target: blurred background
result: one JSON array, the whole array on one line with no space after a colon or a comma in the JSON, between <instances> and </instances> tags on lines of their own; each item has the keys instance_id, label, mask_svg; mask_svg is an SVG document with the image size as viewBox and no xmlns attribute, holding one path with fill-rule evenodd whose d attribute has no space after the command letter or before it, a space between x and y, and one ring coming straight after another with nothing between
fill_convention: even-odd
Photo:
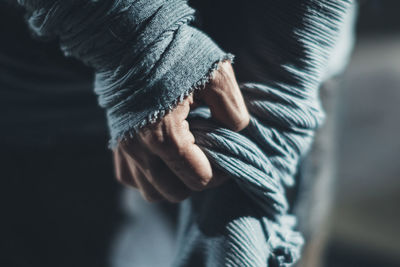
<instances>
[{"instance_id":1,"label":"blurred background","mask_svg":"<svg viewBox=\"0 0 400 267\"><path fill-rule=\"evenodd\" d=\"M172 234L166 228L173 228L159 223L165 214L150 211L155 208L145 203L136 195L121 193L121 187L114 181L111 155L106 147L107 135L103 112L97 105L92 89L92 72L71 59L64 59L55 43L46 44L32 41L28 34L20 12L6 9L4 4L0 2L0 32L9 37L2 39L0 58L0 88L0 119L2 129L14 129L14 132L0 131L0 160L4 178L0 197L4 197L2 212L5 219L9 214L19 225L1 227L0 256L0 266L37 266L33 262L40 262L42 266L77 266L76 259L80 259L80 266L107 266L108 246L113 243L116 233L119 245L133 248L131 242L137 241L143 251L152 251L157 246L170 249L154 258L160 262L153 266L163 266L173 253ZM338 168L336 173L334 209L330 219L330 234L324 267L400 267L400 149L400 142L398 138L400 129L400 0L361 0L357 30L357 40L349 65L340 82L337 105L338 114L337 147ZM120 266L132 262L133 252L114 249L112 253ZM126 199L125 203L137 203L135 207L120 207L121 199ZM155 234L151 236L140 228L146 226ZM16 254L5 255L5 246ZM59 81L65 82L65 88L59 86ZM41 183L30 177L41 177ZM6 22L15 21L11 28ZM12 72L22 74L23 79ZM38 147L27 147L34 143ZM32 47L31 51L21 48ZM134 229L132 223L140 226ZM18 57L20 61L10 60Z\"/></svg>"},{"instance_id":2,"label":"blurred background","mask_svg":"<svg viewBox=\"0 0 400 267\"><path fill-rule=\"evenodd\" d=\"M331 223L332 228L326 262L328 267L381 267L400 266L400 143L399 139L400 123L400 0L378 0L376 1L360 1L360 6L357 31L357 39L352 58L344 75L340 90L339 111L338 148L338 164L335 200Z\"/></svg>"}]
</instances>

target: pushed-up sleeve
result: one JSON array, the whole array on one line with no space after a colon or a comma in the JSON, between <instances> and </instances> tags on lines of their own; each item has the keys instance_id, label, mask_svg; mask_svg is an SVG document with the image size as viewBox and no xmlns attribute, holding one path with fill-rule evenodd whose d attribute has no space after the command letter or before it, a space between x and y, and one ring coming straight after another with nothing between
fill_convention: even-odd
<instances>
[{"instance_id":1,"label":"pushed-up sleeve","mask_svg":"<svg viewBox=\"0 0 400 267\"><path fill-rule=\"evenodd\" d=\"M100 106L106 110L111 137L110 144L112 148L118 140L132 135L141 127L158 119L174 107L195 89L204 87L221 60L232 60L232 55L224 52L204 33L189 24L194 20L194 11L185 0L74 0L63 1L49 0L18 0L19 4L26 8L28 23L35 35L45 38L58 38L64 55L75 57L95 69L95 91L98 96Z\"/></svg>"}]
</instances>

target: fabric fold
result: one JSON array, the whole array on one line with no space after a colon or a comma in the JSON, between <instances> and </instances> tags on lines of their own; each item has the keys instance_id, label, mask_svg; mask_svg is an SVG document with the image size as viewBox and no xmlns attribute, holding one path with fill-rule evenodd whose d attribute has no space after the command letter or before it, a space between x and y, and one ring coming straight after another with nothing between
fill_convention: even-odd
<instances>
[{"instance_id":1,"label":"fabric fold","mask_svg":"<svg viewBox=\"0 0 400 267\"><path fill-rule=\"evenodd\" d=\"M65 55L77 58L95 69L95 92L98 96L99 105L106 110L110 134L110 147L115 147L117 141L132 136L142 127L162 117L173 108L194 90L203 88L220 62L226 60L233 61L233 55L224 52L205 34L191 25L194 18L194 11L185 0L159 0L91 1L22 0L18 2L28 10L28 22L33 32L38 36L45 38L59 38L60 46Z\"/></svg>"},{"instance_id":2,"label":"fabric fold","mask_svg":"<svg viewBox=\"0 0 400 267\"><path fill-rule=\"evenodd\" d=\"M174 265L192 267L247 266L252 267L265 266L280 267L291 266L300 258L303 238L296 228L296 218L288 212L289 207L285 190L295 183L294 177L300 160L309 150L315 131L323 121L324 114L319 101L318 90L323 80L339 31L353 1L320 0L282 1L253 0L246 4L245 14L249 48L235 56L247 64L242 64L243 77L247 76L255 79L241 82L240 86L251 117L250 125L240 132L233 132L215 123L208 107L201 107L189 112L189 123L197 143L205 152L214 166L230 175L231 181L217 188L198 193L181 204L179 248ZM182 0L82 1L71 1L19 0L31 12L29 20L31 27L38 35L59 37L64 54L76 57L96 69L95 91L98 95L100 105L106 109L111 136L111 147L119 139L129 136L143 126L161 117L192 91L205 85L220 61L232 60L232 56L224 52L206 35L190 25L194 11Z\"/></svg>"},{"instance_id":3,"label":"fabric fold","mask_svg":"<svg viewBox=\"0 0 400 267\"><path fill-rule=\"evenodd\" d=\"M254 267L282 267L293 266L300 258L304 241L302 235L296 227L296 217L289 213L289 206L286 194L287 189L295 184L295 176L300 161L309 151L315 132L324 121L324 112L320 104L319 89L325 78L325 72L333 56L332 52L338 42L338 33L343 26L345 18L351 15L352 1L318 0L295 1L271 1L256 1L258 8L250 9L256 13L267 12L268 2L278 13L268 10L272 18L261 20L259 16L249 20L248 24L259 23L250 29L255 33L249 37L249 45L260 45L259 49L253 51L244 49L237 56L236 64L241 64L241 69L253 71L259 81L241 82L240 87L247 107L251 116L250 125L240 132L234 132L220 126L212 120L210 110L204 106L192 111L189 115L189 125L197 144L203 149L214 166L232 177L232 181L220 187L199 193L182 204L179 246L174 266L185 267L249 266ZM278 24L267 24L267 19L273 19ZM273 34L259 35L263 30ZM264 64L259 66L261 60Z\"/></svg>"}]
</instances>

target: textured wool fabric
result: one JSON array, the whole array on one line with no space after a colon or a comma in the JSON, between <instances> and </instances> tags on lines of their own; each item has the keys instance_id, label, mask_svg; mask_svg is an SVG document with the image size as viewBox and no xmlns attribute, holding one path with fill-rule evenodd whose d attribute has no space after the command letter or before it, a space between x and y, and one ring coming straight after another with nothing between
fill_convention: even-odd
<instances>
[{"instance_id":1,"label":"textured wool fabric","mask_svg":"<svg viewBox=\"0 0 400 267\"><path fill-rule=\"evenodd\" d=\"M224 59L231 59L232 55L225 53L203 33L188 24L194 19L194 10L183 0L159 0L91 1L19 0L20 4L27 8L29 20L29 25L36 35L44 37L58 37L64 54L78 58L96 70L95 83L95 91L99 97L99 105L106 109L111 137L111 146L115 146L117 140L125 137L146 124L164 115L166 111L170 110L196 87L202 87L207 80L209 72L216 67L216 63Z\"/></svg>"},{"instance_id":2,"label":"textured wool fabric","mask_svg":"<svg viewBox=\"0 0 400 267\"><path fill-rule=\"evenodd\" d=\"M248 15L244 21L249 28L249 32L265 29L265 35L253 35L258 46L248 55L237 54L246 59L254 68L267 66L268 72L259 72L260 79L240 84L251 117L250 126L238 133L223 128L212 120L208 107L200 107L190 113L190 126L198 144L207 154L215 167L229 174L234 180L218 188L197 193L181 205L179 248L174 266L290 266L299 259L303 240L301 234L295 230L296 219L289 214L285 188L293 185L299 159L307 152L311 144L314 132L322 122L324 116L319 102L318 89L326 74L328 62L337 41L338 33L351 6L351 1L317 0L304 0L260 1L255 0L242 4ZM182 0L88 1L21 0L18 2L27 8L30 27L39 36L59 37L62 51L67 55L77 58L96 69L95 91L99 96L99 104L106 109L111 136L111 147L118 139L132 135L141 127L164 115L193 90L203 87L221 60L232 59L232 55L224 52L206 35L188 24L193 18L193 10Z\"/></svg>"}]
</instances>

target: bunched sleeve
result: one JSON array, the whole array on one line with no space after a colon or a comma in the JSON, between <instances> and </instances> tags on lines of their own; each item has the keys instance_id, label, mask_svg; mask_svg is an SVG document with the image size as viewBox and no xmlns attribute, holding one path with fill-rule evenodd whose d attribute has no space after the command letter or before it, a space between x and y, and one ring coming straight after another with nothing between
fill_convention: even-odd
<instances>
[{"instance_id":1,"label":"bunched sleeve","mask_svg":"<svg viewBox=\"0 0 400 267\"><path fill-rule=\"evenodd\" d=\"M95 91L98 96L100 106L106 110L111 137L110 144L112 148L118 140L133 135L139 128L158 119L174 107L195 89L203 87L217 67L219 62L225 60L232 60L233 56L222 51L208 36L189 24L194 18L194 11L185 0L67 0L18 0L19 4L25 7L29 26L36 35L45 38L58 38L64 55L75 57L95 69Z\"/></svg>"},{"instance_id":2,"label":"bunched sleeve","mask_svg":"<svg viewBox=\"0 0 400 267\"><path fill-rule=\"evenodd\" d=\"M214 165L233 179L219 187L198 193L182 204L179 246L175 266L185 267L200 266L228 266L283 267L294 266L300 258L304 240L296 225L297 218L292 213L286 190L297 182L295 176L302 158L306 155L312 143L315 132L325 120L319 96L319 88L328 75L328 68L333 58L339 56L335 51L340 41L340 33L346 28L354 6L354 0L252 0L248 2L233 1L236 17L247 18L237 22L237 31L231 35L225 34L228 45L237 38L234 52L236 56L235 68L240 76L240 87L251 118L248 126L240 132L234 132L216 125L211 119L211 114L207 107L198 108L189 114L189 122L197 143L205 152Z\"/></svg>"},{"instance_id":3,"label":"bunched sleeve","mask_svg":"<svg viewBox=\"0 0 400 267\"><path fill-rule=\"evenodd\" d=\"M245 49L235 51L243 79L240 85L251 118L249 126L240 132L233 132L216 124L211 118L210 110L204 106L189 112L189 122L197 144L203 149L214 166L233 178L222 186L196 193L181 204L178 249L173 266L185 267L254 266L286 267L294 265L301 255L303 237L296 227L296 218L290 212L285 190L296 182L294 178L300 160L310 148L314 133L323 122L324 114L319 99L319 88L326 75L328 66L354 1L350 0L279 0L221 1L212 2L237 6L239 16L228 15L239 24L233 34L236 40L241 39ZM63 53L80 59L96 69L95 91L99 96L100 105L106 109L111 132L112 143L161 116L192 90L203 86L219 61L232 58L220 49L205 35L191 26L193 11L184 1L172 0L69 1L19 0L29 12L29 24L38 35L59 37ZM243 36L236 35L243 28Z\"/></svg>"}]
</instances>

